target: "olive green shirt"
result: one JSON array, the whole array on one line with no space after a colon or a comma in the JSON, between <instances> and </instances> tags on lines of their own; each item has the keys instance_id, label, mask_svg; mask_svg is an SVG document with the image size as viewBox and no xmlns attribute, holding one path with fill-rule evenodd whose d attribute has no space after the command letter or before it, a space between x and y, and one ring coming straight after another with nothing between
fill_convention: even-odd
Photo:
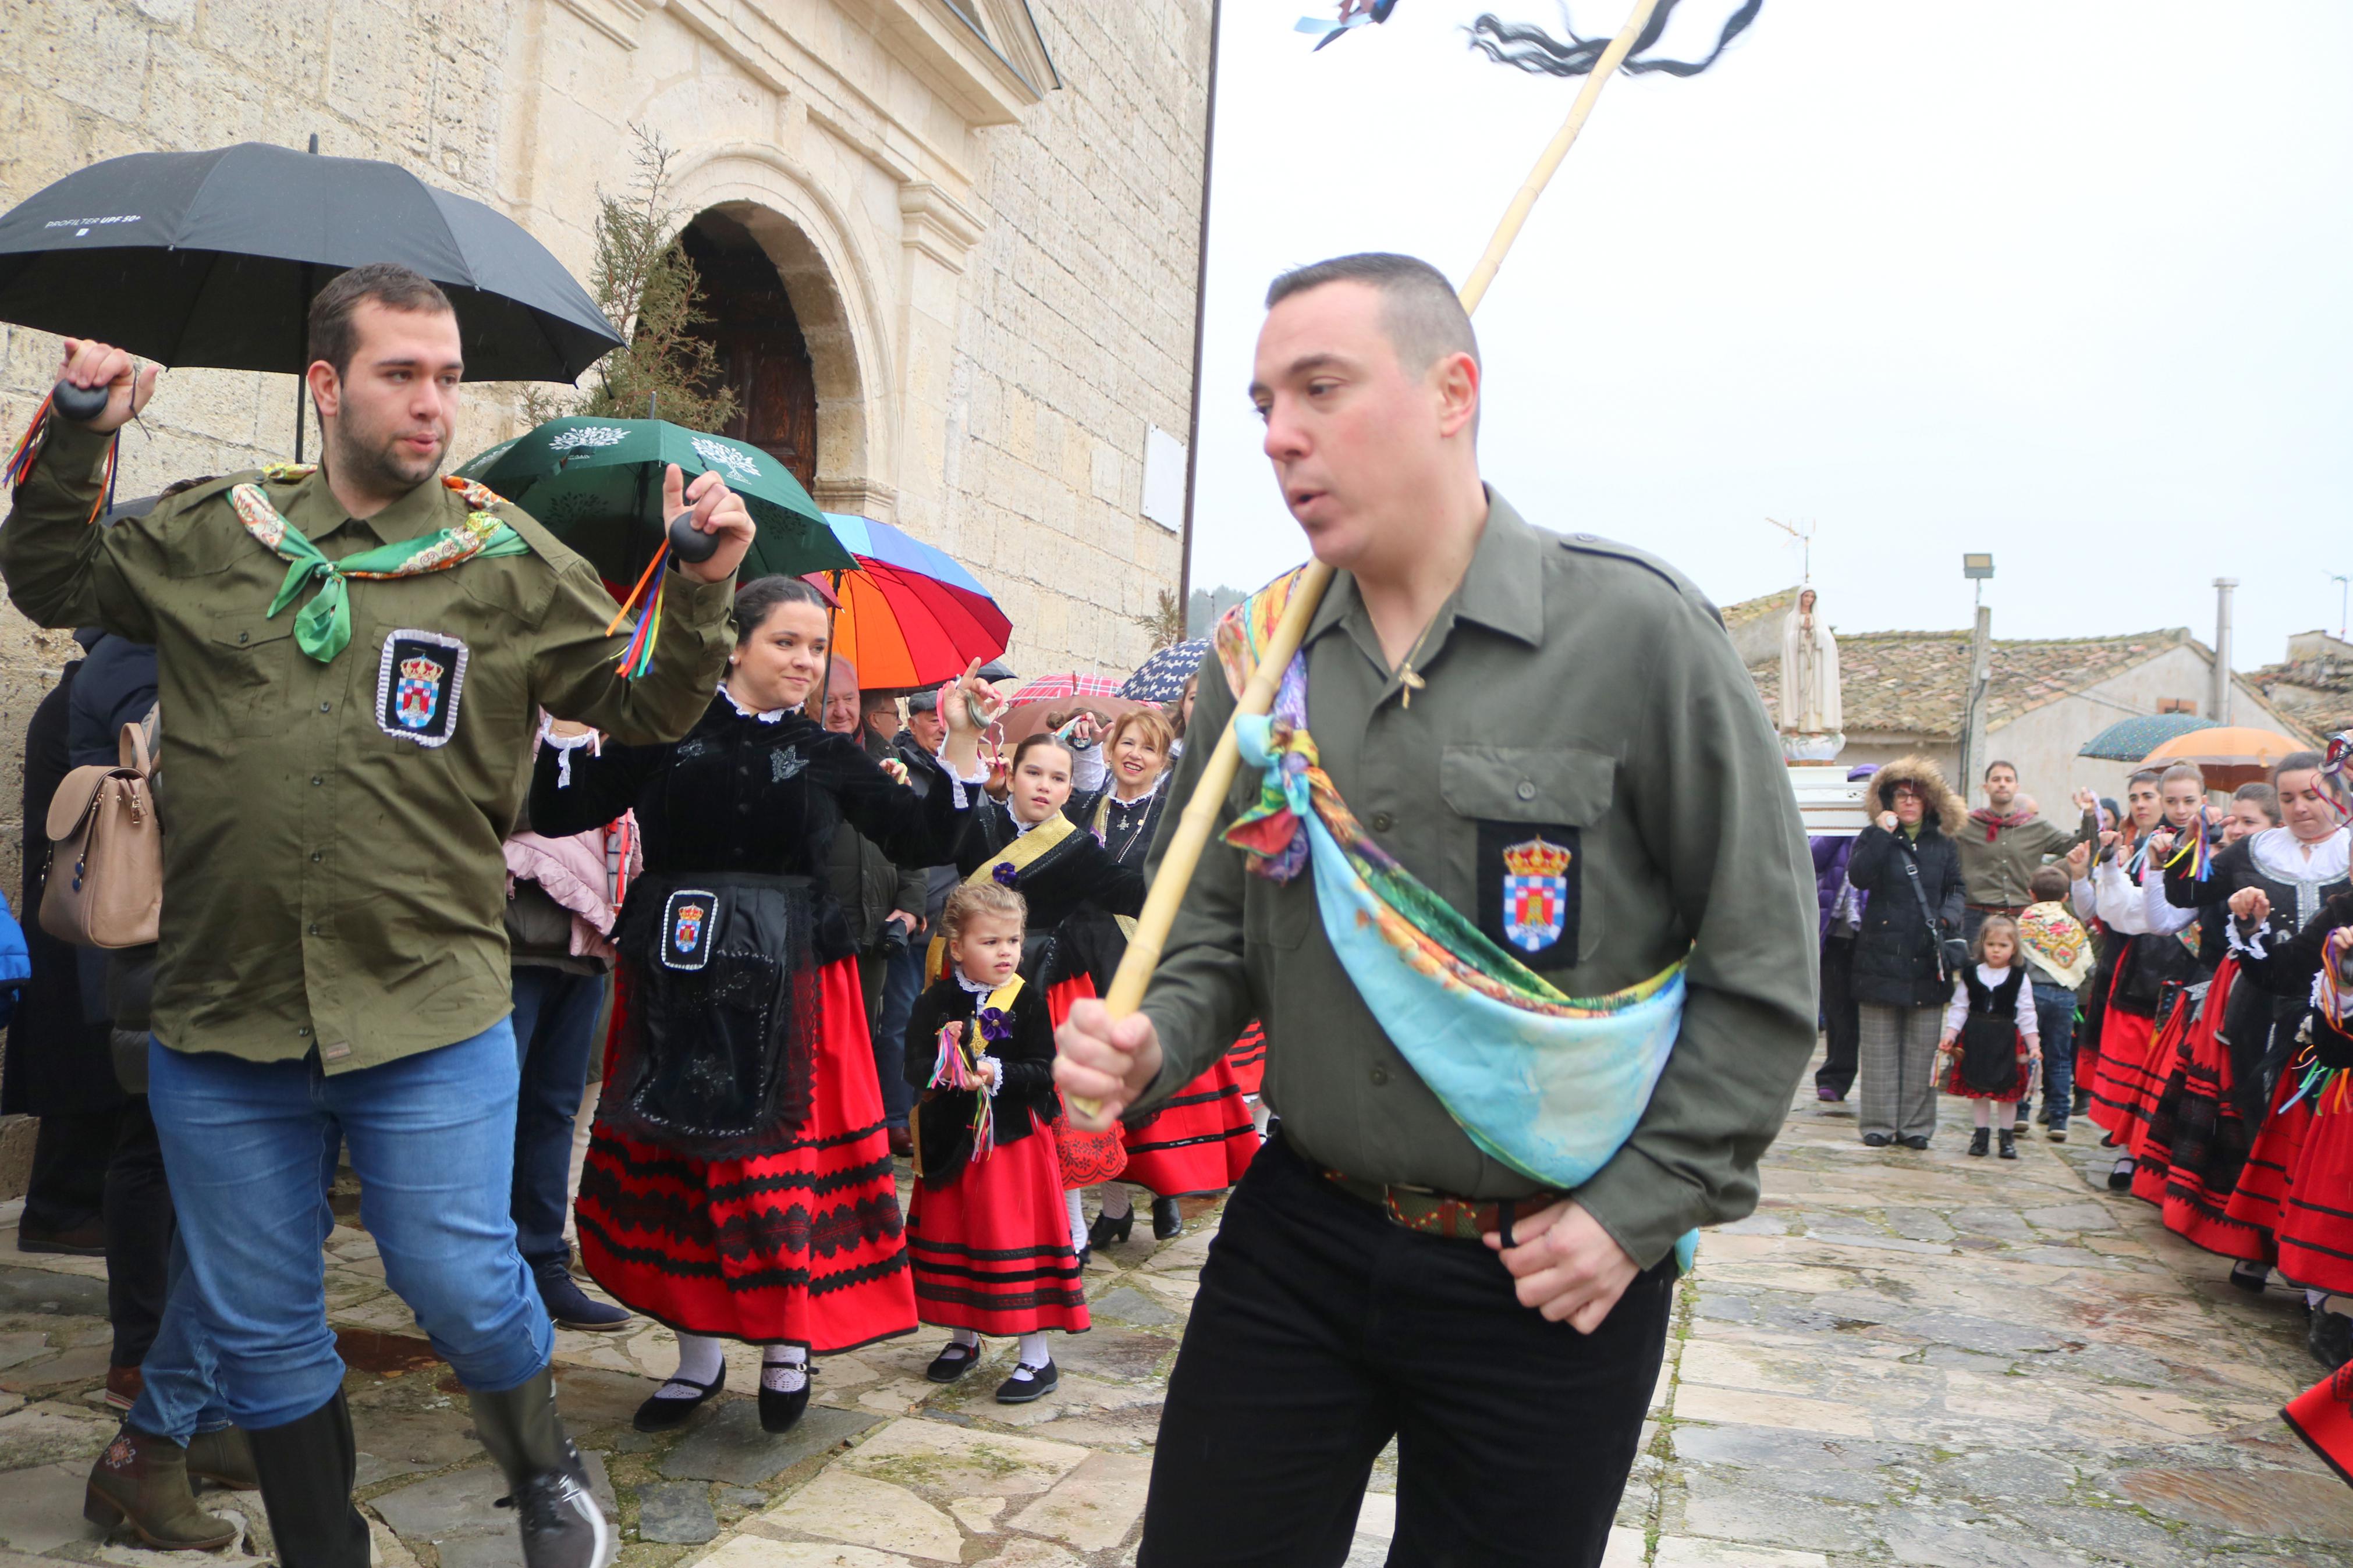
<instances>
[{"instance_id":1,"label":"olive green shirt","mask_svg":"<svg viewBox=\"0 0 2353 1568\"><path fill-rule=\"evenodd\" d=\"M1779 748L1759 700L1711 605L1671 570L1625 546L1538 531L1491 490L1488 520L1465 578L1430 627L1414 666L1428 683L1406 703L1351 576L1339 574L1308 629L1308 726L1337 791L1373 838L1433 889L1564 993L1594 996L1637 984L1689 952L1687 1005L1671 1058L1630 1140L1576 1195L1640 1264L1656 1263L1691 1226L1736 1219L1755 1206L1757 1161L1778 1131L1816 1037L1815 892L1811 862ZM1203 1071L1253 1015L1266 1026L1266 1099L1305 1158L1350 1175L1480 1198L1528 1196L1536 1185L1479 1151L1378 1026L1326 940L1309 873L1283 885L1245 871L1242 853L1212 840L1191 885L1143 1009L1156 1024L1166 1062L1136 1110L1147 1110ZM1556 931L1504 929L1505 854L1538 840L1571 851ZM1178 767L1153 868L1235 702L1214 656L1205 664L1189 745ZM1219 815L1219 832L1257 796L1261 780L1246 767Z\"/></svg>"},{"instance_id":2,"label":"olive green shirt","mask_svg":"<svg viewBox=\"0 0 2353 1568\"><path fill-rule=\"evenodd\" d=\"M730 643L724 623L733 586L671 575L653 668L634 683L617 679L613 604L594 570L517 507L497 508L531 551L402 579L350 582L353 639L327 664L301 654L290 633L307 591L274 618L265 614L290 564L247 533L226 492L250 473L198 486L108 528L86 527L102 472L104 439L59 420L0 534L0 568L16 605L45 626L100 626L158 648L162 727L159 805L166 860L153 1025L165 1047L263 1060L301 1059L315 1048L328 1073L364 1068L466 1039L495 1025L512 1007L501 845L524 796L539 709L639 744L678 738L707 708ZM434 479L366 520L352 520L316 475L264 486L276 508L332 560L460 522L466 502Z\"/></svg>"}]
</instances>

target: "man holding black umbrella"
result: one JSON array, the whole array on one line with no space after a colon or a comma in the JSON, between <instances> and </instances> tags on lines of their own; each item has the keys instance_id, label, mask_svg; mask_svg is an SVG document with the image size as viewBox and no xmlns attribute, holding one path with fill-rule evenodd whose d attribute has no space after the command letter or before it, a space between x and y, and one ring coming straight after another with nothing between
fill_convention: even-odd
<instances>
[{"instance_id":1,"label":"man holding black umbrella","mask_svg":"<svg viewBox=\"0 0 2353 1568\"><path fill-rule=\"evenodd\" d=\"M742 504L715 476L667 479L669 508L719 541L713 555L673 572L654 661L638 680L617 679L610 602L594 572L527 516L484 489L435 478L448 454L464 367L458 321L438 287L406 268L374 264L340 274L310 310L308 386L324 428L323 467L236 476L196 487L103 532L88 527L114 433L153 395L155 376L108 344L69 339L65 381L109 390L105 410L80 426L53 416L0 539L0 569L18 606L41 625L98 624L158 647L169 827L150 1064L153 1101L206 1321L216 1342L232 1415L250 1435L272 1529L288 1568L364 1568L369 1532L349 1500L356 1453L323 1301L324 1169L339 1142L349 1150L387 1277L471 1393L475 1427L512 1483L529 1568L603 1568L614 1543L554 1408L548 1318L518 1255L508 1205L516 1090L500 843L520 804L533 726L541 709L638 743L678 738L706 707L725 657L732 579L754 531Z\"/></svg>"}]
</instances>

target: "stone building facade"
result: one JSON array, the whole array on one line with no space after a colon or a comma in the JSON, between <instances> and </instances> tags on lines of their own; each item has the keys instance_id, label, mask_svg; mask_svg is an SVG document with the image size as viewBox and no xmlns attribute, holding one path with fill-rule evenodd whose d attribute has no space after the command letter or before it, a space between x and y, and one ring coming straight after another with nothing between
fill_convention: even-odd
<instances>
[{"instance_id":1,"label":"stone building facade","mask_svg":"<svg viewBox=\"0 0 2353 1568\"><path fill-rule=\"evenodd\" d=\"M825 507L892 521L956 556L997 594L1016 625L1012 662L1025 673L1131 668L1149 651L1135 616L1180 577L1176 523L1145 517L1145 452L1187 429L1211 0L43 0L0 26L0 207L89 163L126 153L264 141L392 162L513 216L585 279L600 192L628 187L634 126L673 148L674 198L699 244L730 250L756 275L745 291L713 302L732 380L759 382L748 437L787 458ZM296 382L290 376L179 370L123 447L122 494L290 457ZM0 757L13 770L29 702L53 674L57 639L34 641L10 610L0 615ZM47 334L1 328L0 422L13 439L54 374L58 347ZM462 457L516 432L512 389L473 388L456 448ZM0 816L15 818L20 792L14 774L0 779Z\"/></svg>"}]
</instances>

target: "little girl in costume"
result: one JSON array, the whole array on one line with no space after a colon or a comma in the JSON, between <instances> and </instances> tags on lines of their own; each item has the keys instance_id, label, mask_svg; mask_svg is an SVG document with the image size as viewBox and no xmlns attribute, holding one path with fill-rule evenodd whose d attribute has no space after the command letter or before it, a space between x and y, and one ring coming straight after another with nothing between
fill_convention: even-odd
<instances>
[{"instance_id":1,"label":"little girl in costume","mask_svg":"<svg viewBox=\"0 0 2353 1568\"><path fill-rule=\"evenodd\" d=\"M1980 927L1971 967L1961 974L1947 1013L1939 1049L1952 1058L1943 1087L1947 1092L1972 1100L1976 1130L1968 1152L1981 1158L1989 1152L1989 1123L1997 1117L2000 1159L2015 1160L2014 1124L2018 1103L2027 1091L2041 1058L2039 1028L2015 920L1994 914Z\"/></svg>"},{"instance_id":2,"label":"little girl in costume","mask_svg":"<svg viewBox=\"0 0 2353 1568\"><path fill-rule=\"evenodd\" d=\"M951 1329L951 1340L926 1371L932 1382L953 1382L979 1361L981 1334L1019 1335L1018 1365L995 1394L999 1404L1029 1404L1055 1389L1059 1373L1046 1347L1045 1330L1084 1331L1090 1326L1050 1121L1057 1104L1051 1076L1054 1047L1046 994L1019 976L1027 906L1018 891L984 881L962 885L949 896L941 917L948 964L940 980L918 998L909 1021L905 1064L907 1080L923 1093L913 1118L917 1173L905 1229L920 1320Z\"/></svg>"}]
</instances>

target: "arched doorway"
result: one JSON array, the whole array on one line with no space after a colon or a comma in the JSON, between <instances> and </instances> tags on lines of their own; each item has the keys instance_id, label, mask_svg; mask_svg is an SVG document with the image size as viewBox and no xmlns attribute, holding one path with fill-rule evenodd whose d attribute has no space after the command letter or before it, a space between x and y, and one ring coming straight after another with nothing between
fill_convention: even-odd
<instances>
[{"instance_id":1,"label":"arched doorway","mask_svg":"<svg viewBox=\"0 0 2353 1568\"><path fill-rule=\"evenodd\" d=\"M735 395L737 412L723 434L748 442L773 456L814 494L818 470L818 395L808 343L776 266L753 233L727 214L715 209L702 212L681 234L680 244L698 270L707 321L695 331L715 346L723 381Z\"/></svg>"}]
</instances>

